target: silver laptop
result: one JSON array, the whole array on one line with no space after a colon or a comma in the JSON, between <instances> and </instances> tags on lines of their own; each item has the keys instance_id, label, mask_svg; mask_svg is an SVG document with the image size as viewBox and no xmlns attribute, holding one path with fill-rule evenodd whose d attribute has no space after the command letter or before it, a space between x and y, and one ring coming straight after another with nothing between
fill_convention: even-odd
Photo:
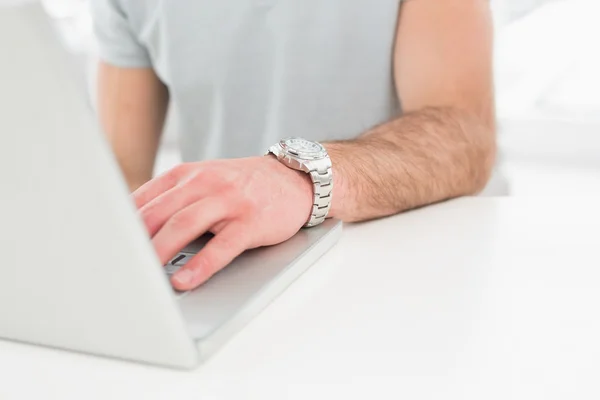
<instances>
[{"instance_id":1,"label":"silver laptop","mask_svg":"<svg viewBox=\"0 0 600 400\"><path fill-rule=\"evenodd\" d=\"M38 4L0 9L0 338L179 368L191 368L211 354L299 276L337 241L341 233L341 223L330 221L319 227L302 231L289 241L278 246L246 252L202 287L181 296L172 291L167 275L187 260L179 257L166 268L160 265L126 188L109 148L96 128L82 88L74 78L75 71ZM198 251L208 238L204 238L190 245L182 255L188 256Z\"/></svg>"}]
</instances>

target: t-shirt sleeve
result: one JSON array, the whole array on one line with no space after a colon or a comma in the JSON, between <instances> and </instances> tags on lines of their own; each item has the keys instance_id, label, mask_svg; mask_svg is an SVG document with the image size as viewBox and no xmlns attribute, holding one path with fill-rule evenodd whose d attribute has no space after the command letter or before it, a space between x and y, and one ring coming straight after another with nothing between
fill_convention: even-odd
<instances>
[{"instance_id":1,"label":"t-shirt sleeve","mask_svg":"<svg viewBox=\"0 0 600 400\"><path fill-rule=\"evenodd\" d=\"M119 67L132 68L151 67L151 60L145 48L139 41L135 33L130 20L120 4L120 0L90 0L90 7L97 44L100 59L108 63Z\"/></svg>"}]
</instances>

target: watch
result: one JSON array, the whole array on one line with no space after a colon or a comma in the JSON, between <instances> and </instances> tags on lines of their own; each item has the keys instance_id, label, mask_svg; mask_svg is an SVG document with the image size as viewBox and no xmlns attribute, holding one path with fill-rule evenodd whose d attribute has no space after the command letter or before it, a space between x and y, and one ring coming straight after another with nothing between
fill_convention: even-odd
<instances>
[{"instance_id":1,"label":"watch","mask_svg":"<svg viewBox=\"0 0 600 400\"><path fill-rule=\"evenodd\" d=\"M324 222L330 210L332 197L333 185L333 181L332 162L326 150L320 143L296 137L293 137L282 140L269 148L267 155L272 154L283 164L292 169L304 172L310 175L312 179L314 196L313 209L305 227L314 227Z\"/></svg>"}]
</instances>

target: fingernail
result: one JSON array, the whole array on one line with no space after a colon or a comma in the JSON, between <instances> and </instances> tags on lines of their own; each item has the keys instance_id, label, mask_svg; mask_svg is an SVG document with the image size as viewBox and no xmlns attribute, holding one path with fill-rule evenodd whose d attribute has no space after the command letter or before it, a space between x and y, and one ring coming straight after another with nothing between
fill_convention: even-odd
<instances>
[{"instance_id":1,"label":"fingernail","mask_svg":"<svg viewBox=\"0 0 600 400\"><path fill-rule=\"evenodd\" d=\"M193 278L194 274L192 271L184 269L176 273L173 277L173 279L176 283L185 285L191 283L191 282Z\"/></svg>"}]
</instances>

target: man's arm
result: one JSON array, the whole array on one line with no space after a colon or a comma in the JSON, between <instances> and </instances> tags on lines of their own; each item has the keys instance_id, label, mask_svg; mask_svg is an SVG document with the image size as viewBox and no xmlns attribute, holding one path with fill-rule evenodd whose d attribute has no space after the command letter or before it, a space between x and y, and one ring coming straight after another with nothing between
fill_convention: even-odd
<instances>
[{"instance_id":1,"label":"man's arm","mask_svg":"<svg viewBox=\"0 0 600 400\"><path fill-rule=\"evenodd\" d=\"M325 144L334 164L335 184L331 216L348 221L356 221L391 215L405 210L459 196L475 194L484 188L493 169L496 147L492 68L492 24L488 0L409 0L402 6L396 44L394 73L404 115L393 121L375 128L355 140Z\"/></svg>"},{"instance_id":2,"label":"man's arm","mask_svg":"<svg viewBox=\"0 0 600 400\"><path fill-rule=\"evenodd\" d=\"M332 216L348 222L389 215L411 208L462 195L475 193L484 187L492 169L495 151L492 75L492 41L491 24L487 0L411 0L402 7L396 47L395 76L405 115L392 122L373 129L355 140L325 144L333 160L334 184ZM288 168L272 157L255 157L246 159L224 160L184 164L143 186L133 195L160 259L165 264L191 241L208 231L216 234L201 251L170 279L178 290L192 289L203 283L246 249L280 243L292 237L306 222L313 207L313 185L308 175Z\"/></svg>"},{"instance_id":3,"label":"man's arm","mask_svg":"<svg viewBox=\"0 0 600 400\"><path fill-rule=\"evenodd\" d=\"M158 78L151 68L121 68L101 62L99 67L98 80L98 104L101 123L111 145L131 191L135 190L151 178L166 114L169 96L166 87Z\"/></svg>"}]
</instances>

